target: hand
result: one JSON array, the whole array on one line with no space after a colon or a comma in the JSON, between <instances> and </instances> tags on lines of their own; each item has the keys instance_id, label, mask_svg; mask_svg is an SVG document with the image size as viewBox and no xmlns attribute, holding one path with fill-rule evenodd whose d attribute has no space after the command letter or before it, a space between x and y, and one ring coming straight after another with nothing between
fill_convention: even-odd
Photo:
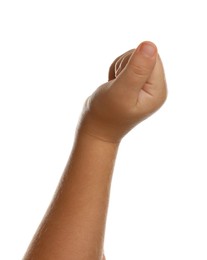
<instances>
[{"instance_id":1,"label":"hand","mask_svg":"<svg viewBox=\"0 0 207 260\"><path fill-rule=\"evenodd\" d=\"M162 63L157 51L156 46L150 42L143 42L134 50L129 51L117 58L112 64L109 71L109 81L101 86L86 100L80 122L78 130L101 140L108 142L119 143L125 134L129 132L132 128L145 119L161 107L165 100L167 95L166 83Z\"/></svg>"}]
</instances>

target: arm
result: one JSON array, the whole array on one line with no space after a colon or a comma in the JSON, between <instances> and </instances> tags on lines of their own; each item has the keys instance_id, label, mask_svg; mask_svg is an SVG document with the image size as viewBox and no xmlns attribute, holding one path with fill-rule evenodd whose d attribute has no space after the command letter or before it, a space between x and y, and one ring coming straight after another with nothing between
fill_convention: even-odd
<instances>
[{"instance_id":1,"label":"arm","mask_svg":"<svg viewBox=\"0 0 207 260\"><path fill-rule=\"evenodd\" d=\"M157 53L156 47L151 43L151 55L144 53L140 45L136 50L127 53L116 60L115 70L110 70L109 77L110 81L99 87L86 101L78 128L73 148L69 159L62 177L53 199L37 232L23 260L28 260L32 259L37 260L69 260L101 260L103 256L103 248L105 228L112 174L115 160L119 145L124 135L137 124L159 108L165 100L166 94L166 88L162 65Z\"/></svg>"},{"instance_id":2,"label":"arm","mask_svg":"<svg viewBox=\"0 0 207 260\"><path fill-rule=\"evenodd\" d=\"M104 234L109 195L112 172L118 146L117 144L109 144L96 139L88 135L79 134L76 139L69 161L66 167L58 188L55 197L50 206L43 222L39 229L37 234L25 259L51 259L68 259L75 260L100 259L103 254L103 248Z\"/></svg>"}]
</instances>

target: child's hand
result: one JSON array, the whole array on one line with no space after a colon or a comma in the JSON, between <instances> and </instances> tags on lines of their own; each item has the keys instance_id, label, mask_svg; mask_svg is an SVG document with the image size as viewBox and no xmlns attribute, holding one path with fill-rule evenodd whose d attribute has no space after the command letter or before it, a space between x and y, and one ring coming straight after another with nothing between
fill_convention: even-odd
<instances>
[{"instance_id":1,"label":"child's hand","mask_svg":"<svg viewBox=\"0 0 207 260\"><path fill-rule=\"evenodd\" d=\"M109 73L109 81L98 88L86 101L79 126L79 131L90 135L98 139L108 142L119 143L124 135L132 129L133 127L156 111L164 103L167 94L165 77L163 67L155 45L150 42L144 42L135 50L129 51L116 59L111 65Z\"/></svg>"}]
</instances>

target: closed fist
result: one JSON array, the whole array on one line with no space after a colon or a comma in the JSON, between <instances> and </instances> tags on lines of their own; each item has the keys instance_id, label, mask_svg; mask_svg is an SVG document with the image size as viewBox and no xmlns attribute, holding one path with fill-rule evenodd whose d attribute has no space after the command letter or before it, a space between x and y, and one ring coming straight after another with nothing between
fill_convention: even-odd
<instances>
[{"instance_id":1,"label":"closed fist","mask_svg":"<svg viewBox=\"0 0 207 260\"><path fill-rule=\"evenodd\" d=\"M125 134L127 133L135 126L154 112L159 109L166 99L167 93L166 83L162 63L157 51L156 46L150 42L143 42L134 50L129 51L117 58L112 64L109 71L109 81L102 85L86 100L81 117L78 130L106 142L119 143Z\"/></svg>"}]
</instances>

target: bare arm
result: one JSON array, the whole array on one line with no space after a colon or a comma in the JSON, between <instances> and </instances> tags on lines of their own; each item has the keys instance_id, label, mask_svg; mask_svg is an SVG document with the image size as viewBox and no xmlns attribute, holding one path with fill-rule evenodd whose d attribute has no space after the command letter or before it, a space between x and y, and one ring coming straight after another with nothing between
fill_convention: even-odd
<instances>
[{"instance_id":1,"label":"bare arm","mask_svg":"<svg viewBox=\"0 0 207 260\"><path fill-rule=\"evenodd\" d=\"M114 163L117 151L118 145L106 143L87 135L81 134L76 139L72 153L58 188L54 199L32 244L29 252L25 259L75 259L79 260L94 259L101 259L103 252L104 233L112 173Z\"/></svg>"},{"instance_id":2,"label":"bare arm","mask_svg":"<svg viewBox=\"0 0 207 260\"><path fill-rule=\"evenodd\" d=\"M71 260L101 260L103 256L103 248L105 228L109 198L111 182L114 164L120 142L124 135L137 124L159 108L166 98L166 88L162 66L155 45L151 45L155 52L150 56L144 55L139 46L136 50L128 53L116 61L117 68L109 73L110 81L97 89L94 94L90 96L85 105L81 119L79 124L75 141L71 154L62 177L53 199L42 222L33 239L23 260Z\"/></svg>"}]
</instances>

